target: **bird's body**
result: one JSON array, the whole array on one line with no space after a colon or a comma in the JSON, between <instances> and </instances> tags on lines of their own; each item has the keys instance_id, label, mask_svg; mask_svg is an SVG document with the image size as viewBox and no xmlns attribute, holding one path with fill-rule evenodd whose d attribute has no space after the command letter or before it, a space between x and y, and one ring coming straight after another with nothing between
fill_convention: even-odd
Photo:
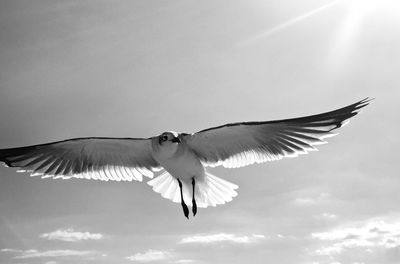
<instances>
[{"instance_id":1,"label":"bird's body","mask_svg":"<svg viewBox=\"0 0 400 264\"><path fill-rule=\"evenodd\" d=\"M158 177L147 183L152 186L154 191L160 193L163 197L171 200L175 202L182 202L182 206L186 206L182 201L192 200L192 204L188 204L194 208L201 207L213 206L224 203L231 200L237 194L235 190L237 186L219 178L207 172L201 160L187 144L184 134L179 134L176 132L165 132L158 138L152 138L152 154L154 158L163 168L166 171ZM163 142L158 139L165 137L169 138ZM170 139L176 139L176 142L172 142Z\"/></svg>"},{"instance_id":2,"label":"bird's body","mask_svg":"<svg viewBox=\"0 0 400 264\"><path fill-rule=\"evenodd\" d=\"M188 145L183 143L180 144L168 143L161 145L153 142L152 147L152 152L155 158L164 169L176 178L178 178L184 181L190 181L194 177L199 180L204 178L205 173L205 169L200 160L190 149L186 147ZM169 132L172 134L176 133L178 136L178 133L174 132ZM153 141L157 141L155 138Z\"/></svg>"},{"instance_id":3,"label":"bird's body","mask_svg":"<svg viewBox=\"0 0 400 264\"><path fill-rule=\"evenodd\" d=\"M147 138L79 138L37 145L16 148L0 149L0 160L10 167L16 167L22 172L30 172L32 176L37 176L67 179L72 178L124 181L142 181L144 175L152 179L155 171L162 171L160 175L148 182L155 192L159 193L165 198L181 203L185 216L189 214L185 201L191 200L192 211L195 216L198 207L214 206L231 201L237 194L236 190L238 186L211 174L205 167L223 166L227 168L234 168L301 155L317 149L314 146L325 143L324 138L336 135L335 130L341 127L362 108L369 104L370 99L365 99L351 105L332 111L321 114L297 118L272 121L233 123L207 129L192 134L172 132L165 132L158 136Z\"/></svg>"}]
</instances>

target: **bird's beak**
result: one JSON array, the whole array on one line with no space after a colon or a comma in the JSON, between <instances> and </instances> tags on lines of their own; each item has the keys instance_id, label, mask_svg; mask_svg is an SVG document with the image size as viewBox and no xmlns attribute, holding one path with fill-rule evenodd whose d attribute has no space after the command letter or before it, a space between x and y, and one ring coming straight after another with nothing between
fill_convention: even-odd
<instances>
[{"instance_id":1,"label":"bird's beak","mask_svg":"<svg viewBox=\"0 0 400 264\"><path fill-rule=\"evenodd\" d=\"M172 139L171 142L178 143L182 142L181 141L179 137L176 137Z\"/></svg>"}]
</instances>

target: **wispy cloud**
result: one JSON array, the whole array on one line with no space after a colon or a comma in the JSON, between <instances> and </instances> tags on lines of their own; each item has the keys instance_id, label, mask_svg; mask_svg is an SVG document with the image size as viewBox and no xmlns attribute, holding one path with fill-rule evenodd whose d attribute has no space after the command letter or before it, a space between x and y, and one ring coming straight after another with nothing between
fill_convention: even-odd
<instances>
[{"instance_id":1,"label":"wispy cloud","mask_svg":"<svg viewBox=\"0 0 400 264\"><path fill-rule=\"evenodd\" d=\"M189 236L184 238L179 242L180 244L191 243L206 243L223 242L244 243L250 243L257 242L263 239L265 239L265 235L255 234L248 236L240 236L233 234L220 233L218 234L203 235L199 235Z\"/></svg>"},{"instance_id":2,"label":"wispy cloud","mask_svg":"<svg viewBox=\"0 0 400 264\"><path fill-rule=\"evenodd\" d=\"M181 259L179 260L172 261L169 263L175 263L180 264L191 263L195 262L194 260L190 259Z\"/></svg>"},{"instance_id":3,"label":"wispy cloud","mask_svg":"<svg viewBox=\"0 0 400 264\"><path fill-rule=\"evenodd\" d=\"M131 256L126 257L126 259L133 261L140 262L148 262L164 260L168 259L172 257L172 254L168 251L162 251L150 249L143 253L137 253Z\"/></svg>"},{"instance_id":4,"label":"wispy cloud","mask_svg":"<svg viewBox=\"0 0 400 264\"><path fill-rule=\"evenodd\" d=\"M316 249L314 253L317 255L325 255L330 256L340 254L347 249L364 248L368 249L377 248L382 248L391 249L400 246L400 219L394 220L372 219L362 223L358 223L348 226L334 229L328 232L312 233L312 238L322 241L328 242L328 245Z\"/></svg>"},{"instance_id":5,"label":"wispy cloud","mask_svg":"<svg viewBox=\"0 0 400 264\"><path fill-rule=\"evenodd\" d=\"M17 249L3 248L4 249L0 249L0 252L8 252L13 253L18 252L22 252L22 250Z\"/></svg>"},{"instance_id":6,"label":"wispy cloud","mask_svg":"<svg viewBox=\"0 0 400 264\"><path fill-rule=\"evenodd\" d=\"M103 235L99 233L79 232L75 231L72 229L60 229L49 233L45 233L39 236L43 238L50 240L59 240L71 242L75 242L83 240L98 240L103 238Z\"/></svg>"},{"instance_id":7,"label":"wispy cloud","mask_svg":"<svg viewBox=\"0 0 400 264\"><path fill-rule=\"evenodd\" d=\"M335 220L339 217L337 215L330 213L323 213L315 216L316 219L325 220Z\"/></svg>"},{"instance_id":8,"label":"wispy cloud","mask_svg":"<svg viewBox=\"0 0 400 264\"><path fill-rule=\"evenodd\" d=\"M310 206L316 204L316 200L311 198L297 198L292 202L296 205L303 206Z\"/></svg>"},{"instance_id":9,"label":"wispy cloud","mask_svg":"<svg viewBox=\"0 0 400 264\"><path fill-rule=\"evenodd\" d=\"M52 250L44 251L32 250L20 251L20 255L13 257L16 259L41 258L39 257L59 257L74 256L78 256L89 255L95 253L92 251L87 251L71 250L68 249L64 250Z\"/></svg>"},{"instance_id":10,"label":"wispy cloud","mask_svg":"<svg viewBox=\"0 0 400 264\"><path fill-rule=\"evenodd\" d=\"M311 206L327 201L330 196L330 194L328 193L321 193L314 197L300 197L293 200L293 204L299 206Z\"/></svg>"}]
</instances>

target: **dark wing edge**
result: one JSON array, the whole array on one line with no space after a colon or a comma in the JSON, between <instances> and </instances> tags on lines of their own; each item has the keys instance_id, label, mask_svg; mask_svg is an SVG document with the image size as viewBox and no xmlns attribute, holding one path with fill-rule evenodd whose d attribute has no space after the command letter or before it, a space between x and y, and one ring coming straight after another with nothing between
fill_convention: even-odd
<instances>
[{"instance_id":1,"label":"dark wing edge","mask_svg":"<svg viewBox=\"0 0 400 264\"><path fill-rule=\"evenodd\" d=\"M42 178L59 178L63 179L80 178L100 180L131 181L133 180L142 181L143 176L153 178L153 171L160 170L160 165L154 159L151 154L151 139L137 138L118 138L90 137L88 138L77 138L43 144L14 148L0 149L0 162L2 162L8 167L16 167L18 172L30 172L32 176L42 176Z\"/></svg>"},{"instance_id":2,"label":"dark wing edge","mask_svg":"<svg viewBox=\"0 0 400 264\"><path fill-rule=\"evenodd\" d=\"M348 123L349 119L359 113L360 109L368 105L372 99L366 98L350 105L333 111L320 114L303 117L279 120L256 122L248 122L232 123L199 131L193 134L186 136L186 140L194 153L200 158L205 165L214 167L221 165L228 168L235 168L257 163L282 159L284 157L296 157L300 154L305 154L309 151L318 150L313 146L326 143L323 139L329 137L336 135L335 130L343 126Z\"/></svg>"},{"instance_id":3,"label":"dark wing edge","mask_svg":"<svg viewBox=\"0 0 400 264\"><path fill-rule=\"evenodd\" d=\"M302 117L286 119L267 121L258 121L240 122L230 123L219 126L208 128L197 132L191 135L195 135L200 133L209 131L225 127L229 127L245 125L257 125L278 123L285 122L300 122L298 123L307 122L315 122L322 121L328 118L336 118L336 124L337 128L344 126L343 121L344 121L354 116L360 112L356 112L366 106L373 100L376 99L367 97L355 103L339 109L314 115Z\"/></svg>"}]
</instances>

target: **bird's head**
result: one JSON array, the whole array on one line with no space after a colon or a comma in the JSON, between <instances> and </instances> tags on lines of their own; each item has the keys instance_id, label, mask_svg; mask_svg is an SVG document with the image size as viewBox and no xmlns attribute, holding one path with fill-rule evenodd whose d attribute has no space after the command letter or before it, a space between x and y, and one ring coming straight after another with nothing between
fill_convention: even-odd
<instances>
[{"instance_id":1,"label":"bird's head","mask_svg":"<svg viewBox=\"0 0 400 264\"><path fill-rule=\"evenodd\" d=\"M169 131L171 132L165 132L163 133L158 137L158 141L160 145L167 144L178 144L182 141L181 140L178 133L173 131Z\"/></svg>"}]
</instances>

